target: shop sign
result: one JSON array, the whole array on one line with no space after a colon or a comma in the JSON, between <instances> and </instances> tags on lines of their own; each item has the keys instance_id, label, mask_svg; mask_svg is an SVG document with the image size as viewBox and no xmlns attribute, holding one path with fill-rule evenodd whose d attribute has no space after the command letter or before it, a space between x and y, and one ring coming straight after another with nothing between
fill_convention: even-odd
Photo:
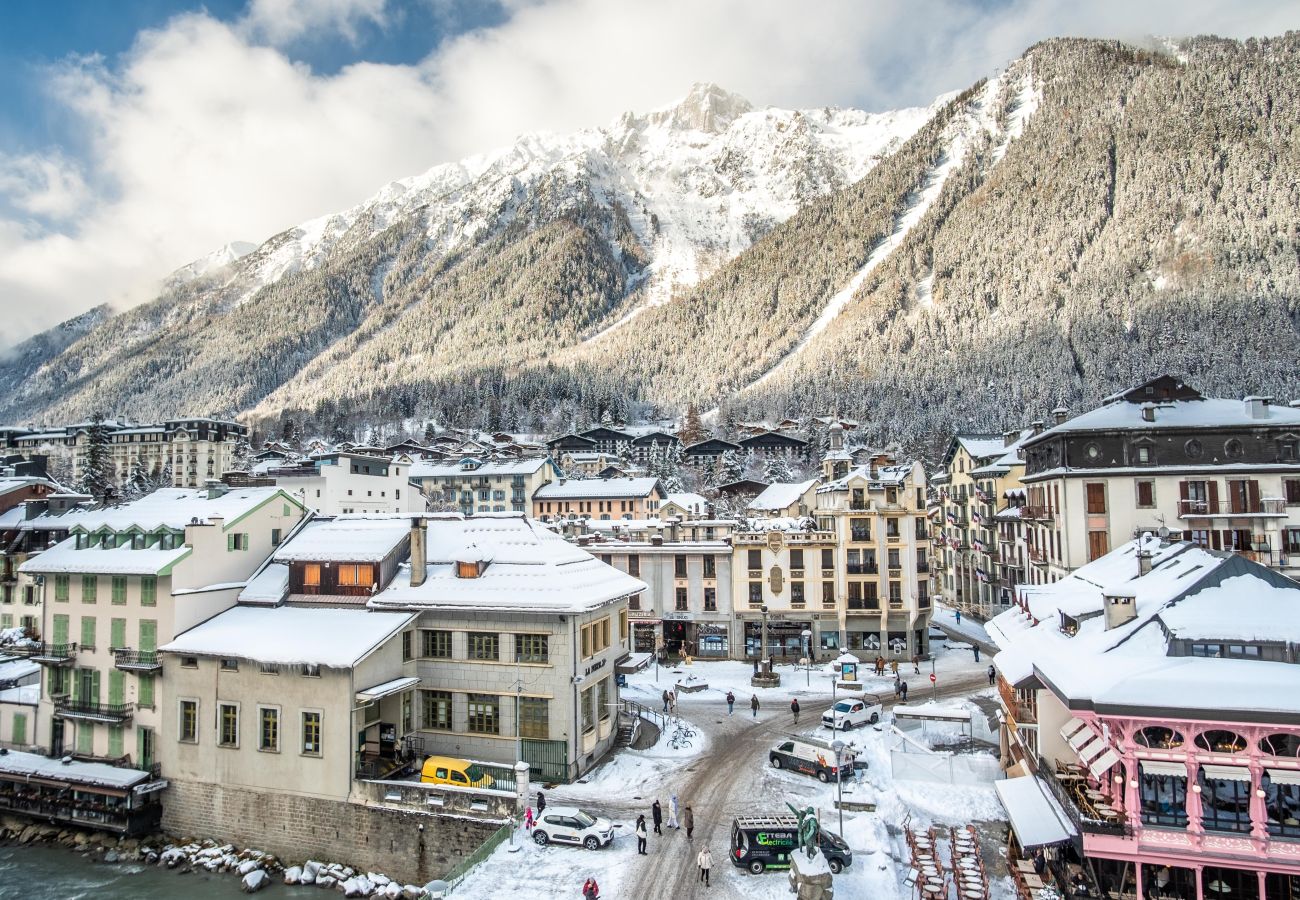
<instances>
[{"instance_id":1,"label":"shop sign","mask_svg":"<svg viewBox=\"0 0 1300 900\"><path fill-rule=\"evenodd\" d=\"M134 787L133 791L137 796L151 794L166 789L169 785L169 781L164 779L160 779L141 784Z\"/></svg>"},{"instance_id":2,"label":"shop sign","mask_svg":"<svg viewBox=\"0 0 1300 900\"><path fill-rule=\"evenodd\" d=\"M629 610L628 613L629 619L641 619L656 618L656 614L654 610Z\"/></svg>"},{"instance_id":3,"label":"shop sign","mask_svg":"<svg viewBox=\"0 0 1300 900\"><path fill-rule=\"evenodd\" d=\"M687 612L665 612L662 616L663 619L667 621L683 621L690 620L691 614Z\"/></svg>"}]
</instances>

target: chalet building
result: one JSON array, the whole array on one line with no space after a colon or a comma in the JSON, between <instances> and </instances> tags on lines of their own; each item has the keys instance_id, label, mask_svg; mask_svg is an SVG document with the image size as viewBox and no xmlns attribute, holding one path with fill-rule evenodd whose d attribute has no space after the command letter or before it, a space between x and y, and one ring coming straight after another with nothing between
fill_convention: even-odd
<instances>
[{"instance_id":1,"label":"chalet building","mask_svg":"<svg viewBox=\"0 0 1300 900\"><path fill-rule=\"evenodd\" d=\"M995 658L1002 715L1003 758L1010 778L996 783L1014 833L1008 862L1023 897L1034 887L1017 861L1038 847L1054 848L1047 855L1059 883L1067 883L1066 866L1078 866L1095 896L1120 898L1162 896L1199 900L1291 898L1300 869L1295 848L1300 837L1300 620L1300 585L1243 555L1147 534L1119 546L1051 584L1020 586L1015 606L991 620L986 628L1001 650Z\"/></svg>"},{"instance_id":2,"label":"chalet building","mask_svg":"<svg viewBox=\"0 0 1300 900\"><path fill-rule=\"evenodd\" d=\"M584 478L599 477L602 472L612 467L618 467L621 463L620 458L612 454L594 451L588 452L575 451L564 453L560 458L559 467L566 478Z\"/></svg>"},{"instance_id":3,"label":"chalet building","mask_svg":"<svg viewBox=\"0 0 1300 900\"><path fill-rule=\"evenodd\" d=\"M691 492L668 493L660 503L657 513L659 520L665 520L675 518L683 521L710 518L710 504L704 496Z\"/></svg>"},{"instance_id":4,"label":"chalet building","mask_svg":"<svg viewBox=\"0 0 1300 900\"><path fill-rule=\"evenodd\" d=\"M630 446L635 437L633 433L602 426L598 426L579 433L579 436L593 442L593 449L599 452L616 454L625 446Z\"/></svg>"},{"instance_id":5,"label":"chalet building","mask_svg":"<svg viewBox=\"0 0 1300 900\"><path fill-rule=\"evenodd\" d=\"M1166 375L1108 397L1100 408L1062 421L1022 442L1027 500L1021 516L1026 525L1031 584L1056 580L1147 530L1181 537L1209 549L1238 553L1291 576L1300 575L1300 408L1277 404L1267 397L1248 397L1243 400L1208 398L1178 379Z\"/></svg>"},{"instance_id":6,"label":"chalet building","mask_svg":"<svg viewBox=\"0 0 1300 900\"><path fill-rule=\"evenodd\" d=\"M768 486L746 505L746 511L749 515L765 517L795 517L808 516L815 503L815 496L818 479L812 479L798 483L777 483Z\"/></svg>"},{"instance_id":7,"label":"chalet building","mask_svg":"<svg viewBox=\"0 0 1300 900\"><path fill-rule=\"evenodd\" d=\"M78 513L65 540L28 559L19 569L42 582L42 642L29 650L30 658L46 668L39 717L51 756L107 760L117 765L147 768L158 760L158 734L167 711L159 708L156 677L162 671L156 648L180 633L234 605L246 581L306 514L299 500L276 488L212 489L205 491L166 488L128 504Z\"/></svg>"},{"instance_id":8,"label":"chalet building","mask_svg":"<svg viewBox=\"0 0 1300 900\"><path fill-rule=\"evenodd\" d=\"M546 445L548 452L553 459L561 459L566 453L594 453L601 452L596 441L576 434L569 433L548 441ZM607 451L612 455L612 451Z\"/></svg>"},{"instance_id":9,"label":"chalet building","mask_svg":"<svg viewBox=\"0 0 1300 900\"><path fill-rule=\"evenodd\" d=\"M741 479L736 481L719 485L716 489L719 498L744 505L761 494L770 485L766 482L752 479Z\"/></svg>"},{"instance_id":10,"label":"chalet building","mask_svg":"<svg viewBox=\"0 0 1300 900\"><path fill-rule=\"evenodd\" d=\"M656 514L660 502L666 494L657 478L652 477L577 480L562 480L544 485L533 494L532 515L544 522L585 517L602 520L649 518Z\"/></svg>"},{"instance_id":11,"label":"chalet building","mask_svg":"<svg viewBox=\"0 0 1300 900\"><path fill-rule=\"evenodd\" d=\"M771 431L742 438L739 442L741 452L747 454L751 452L763 459L779 458L798 459L807 458L810 448L806 440L775 431Z\"/></svg>"},{"instance_id":12,"label":"chalet building","mask_svg":"<svg viewBox=\"0 0 1300 900\"><path fill-rule=\"evenodd\" d=\"M549 457L535 457L496 460L466 456L455 462L415 462L409 472L409 479L428 500L433 509L441 511L458 511L465 515L495 512L527 512L538 489L559 477L559 471Z\"/></svg>"},{"instance_id":13,"label":"chalet building","mask_svg":"<svg viewBox=\"0 0 1300 900\"><path fill-rule=\"evenodd\" d=\"M653 458L666 458L675 451L680 449L681 443L676 435L654 429L631 438L629 450L634 461L643 466L648 464Z\"/></svg>"},{"instance_id":14,"label":"chalet building","mask_svg":"<svg viewBox=\"0 0 1300 900\"><path fill-rule=\"evenodd\" d=\"M297 497L305 507L323 515L423 512L426 506L424 498L408 481L412 463L409 456L377 456L353 452L331 452L314 456L297 464L266 468L262 476L274 480L275 485Z\"/></svg>"},{"instance_id":15,"label":"chalet building","mask_svg":"<svg viewBox=\"0 0 1300 900\"><path fill-rule=\"evenodd\" d=\"M740 454L744 452L739 444L716 438L711 438L684 448L683 455L686 460L697 465L708 463L717 464L726 453Z\"/></svg>"}]
</instances>

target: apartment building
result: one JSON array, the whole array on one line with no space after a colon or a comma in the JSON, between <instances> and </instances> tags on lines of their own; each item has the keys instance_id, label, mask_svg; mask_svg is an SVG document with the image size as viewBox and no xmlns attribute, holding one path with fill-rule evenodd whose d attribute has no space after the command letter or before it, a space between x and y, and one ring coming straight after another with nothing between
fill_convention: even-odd
<instances>
[{"instance_id":1,"label":"apartment building","mask_svg":"<svg viewBox=\"0 0 1300 900\"><path fill-rule=\"evenodd\" d=\"M1269 397L1248 397L1243 400L1208 398L1179 379L1163 376L1108 397L1100 408L1063 421L1023 441L1027 501L1023 511L1032 584L1056 580L1147 530L1181 537L1209 549L1238 553L1293 577L1300 576L1300 408L1276 404Z\"/></svg>"},{"instance_id":2,"label":"apartment building","mask_svg":"<svg viewBox=\"0 0 1300 900\"><path fill-rule=\"evenodd\" d=\"M390 457L346 452L332 452L316 455L298 464L266 468L262 477L273 479L276 485L299 499L304 506L322 515L332 515L424 512L426 500L410 482L411 459L403 454Z\"/></svg>"},{"instance_id":3,"label":"apartment building","mask_svg":"<svg viewBox=\"0 0 1300 900\"><path fill-rule=\"evenodd\" d=\"M586 517L601 520L628 519L645 519L656 515L660 502L666 493L656 477L621 477L577 480L561 480L543 485L532 496L532 515L543 522Z\"/></svg>"},{"instance_id":4,"label":"apartment building","mask_svg":"<svg viewBox=\"0 0 1300 900\"><path fill-rule=\"evenodd\" d=\"M175 487L200 487L211 479L217 479L232 465L236 443L247 438L247 428L237 422L200 417L168 420L160 424L136 424L120 421L103 422L109 441L108 448L116 470L119 485L125 486L137 471L156 478L169 470ZM67 470L71 483L79 482L83 476L86 456L90 443L91 422L83 422L64 426L34 430L8 428L0 430L0 439L6 442L6 448L28 457L43 456L49 458L52 471L61 467Z\"/></svg>"},{"instance_id":5,"label":"apartment building","mask_svg":"<svg viewBox=\"0 0 1300 900\"><path fill-rule=\"evenodd\" d=\"M996 783L1015 834L1009 862L1023 897L1032 887L1013 863L1038 847L1053 847L1047 856L1059 883L1066 883L1066 864L1077 863L1094 896L1120 898L1177 897L1201 900L1291 898L1300 870L1296 849L1300 834L1300 626L1300 585L1243 555L1145 534L1110 551L1053 584L1021 587L1016 605L988 622L988 632L1001 649L995 658L1003 722L1003 758L1012 777Z\"/></svg>"},{"instance_id":6,"label":"apartment building","mask_svg":"<svg viewBox=\"0 0 1300 900\"><path fill-rule=\"evenodd\" d=\"M454 463L421 461L413 463L408 474L411 483L419 488L434 510L458 511L464 515L495 512L528 512L534 496L541 487L560 477L560 473L549 457L532 457L496 460L467 456Z\"/></svg>"},{"instance_id":7,"label":"apartment building","mask_svg":"<svg viewBox=\"0 0 1300 900\"><path fill-rule=\"evenodd\" d=\"M157 738L166 712L158 707L157 678L162 668L156 649L176 635L232 606L246 581L306 514L301 502L280 489L264 487L229 490L164 489L129 504L78 513L65 540L27 560L19 570L42 581L42 642L29 656L46 668L39 718L49 725L48 752L146 768L158 760Z\"/></svg>"},{"instance_id":8,"label":"apartment building","mask_svg":"<svg viewBox=\"0 0 1300 900\"><path fill-rule=\"evenodd\" d=\"M22 566L28 559L67 538L72 524L92 503L88 495L59 492L46 494L40 499L28 500L0 515L0 629L21 628L27 634L38 637L41 632L43 589L43 577L23 573Z\"/></svg>"}]
</instances>

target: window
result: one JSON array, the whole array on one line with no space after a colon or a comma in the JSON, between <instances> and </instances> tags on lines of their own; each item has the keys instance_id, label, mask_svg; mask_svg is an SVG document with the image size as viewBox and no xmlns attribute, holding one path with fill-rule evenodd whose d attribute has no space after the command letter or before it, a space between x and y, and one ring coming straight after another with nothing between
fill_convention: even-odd
<instances>
[{"instance_id":1,"label":"window","mask_svg":"<svg viewBox=\"0 0 1300 900\"><path fill-rule=\"evenodd\" d=\"M1136 448L1136 461L1141 464L1146 464L1152 462L1152 452L1150 446L1142 445Z\"/></svg>"},{"instance_id":2,"label":"window","mask_svg":"<svg viewBox=\"0 0 1300 900\"><path fill-rule=\"evenodd\" d=\"M803 582L791 582L791 603L793 608L803 608L805 605L805 587Z\"/></svg>"},{"instance_id":3,"label":"window","mask_svg":"<svg viewBox=\"0 0 1300 900\"><path fill-rule=\"evenodd\" d=\"M519 732L521 737L545 740L549 740L549 702L543 698L519 697Z\"/></svg>"},{"instance_id":4,"label":"window","mask_svg":"<svg viewBox=\"0 0 1300 900\"><path fill-rule=\"evenodd\" d=\"M421 655L425 658L452 658L452 635L451 631L435 630L421 630L422 649Z\"/></svg>"},{"instance_id":5,"label":"window","mask_svg":"<svg viewBox=\"0 0 1300 900\"><path fill-rule=\"evenodd\" d=\"M198 743L197 724L198 702L194 700L179 700L179 738L180 742Z\"/></svg>"},{"instance_id":6,"label":"window","mask_svg":"<svg viewBox=\"0 0 1300 900\"><path fill-rule=\"evenodd\" d=\"M124 576L113 576L111 580L111 603L115 605L124 605L126 602L127 578Z\"/></svg>"},{"instance_id":7,"label":"window","mask_svg":"<svg viewBox=\"0 0 1300 900\"><path fill-rule=\"evenodd\" d=\"M228 551L247 551L250 545L248 533L232 533L227 536L228 540Z\"/></svg>"},{"instance_id":8,"label":"window","mask_svg":"<svg viewBox=\"0 0 1300 900\"><path fill-rule=\"evenodd\" d=\"M321 742L322 728L322 713L317 711L304 711L302 715L302 754L307 755L321 755L323 751Z\"/></svg>"},{"instance_id":9,"label":"window","mask_svg":"<svg viewBox=\"0 0 1300 900\"><path fill-rule=\"evenodd\" d=\"M887 564L889 569L896 570L901 568L901 561L900 550L897 548L892 548L887 551Z\"/></svg>"},{"instance_id":10,"label":"window","mask_svg":"<svg viewBox=\"0 0 1300 900\"><path fill-rule=\"evenodd\" d=\"M791 570L804 570L804 551L801 549L791 549L790 554L790 566Z\"/></svg>"},{"instance_id":11,"label":"window","mask_svg":"<svg viewBox=\"0 0 1300 900\"><path fill-rule=\"evenodd\" d=\"M372 565L367 564L346 564L338 566L338 585L343 586L360 587L369 588L374 582Z\"/></svg>"},{"instance_id":12,"label":"window","mask_svg":"<svg viewBox=\"0 0 1300 900\"><path fill-rule=\"evenodd\" d=\"M1250 808L1252 791L1248 771L1243 767L1228 767L1202 766L1198 771L1198 782L1201 789L1203 827L1208 831L1249 832L1251 828ZM1221 774L1225 769L1229 772L1239 771L1246 774L1245 780L1232 777L1221 778L1213 776Z\"/></svg>"},{"instance_id":13,"label":"window","mask_svg":"<svg viewBox=\"0 0 1300 900\"><path fill-rule=\"evenodd\" d=\"M674 578L683 579L687 577L687 557L684 555L677 555L674 559Z\"/></svg>"},{"instance_id":14,"label":"window","mask_svg":"<svg viewBox=\"0 0 1300 900\"><path fill-rule=\"evenodd\" d=\"M82 575L82 603L92 604L96 602L97 588L97 575Z\"/></svg>"},{"instance_id":15,"label":"window","mask_svg":"<svg viewBox=\"0 0 1300 900\"><path fill-rule=\"evenodd\" d=\"M319 564L309 563L304 566L304 575L303 582L305 587L319 587L321 580L321 567Z\"/></svg>"},{"instance_id":16,"label":"window","mask_svg":"<svg viewBox=\"0 0 1300 900\"><path fill-rule=\"evenodd\" d=\"M495 695L467 694L468 710L467 728L470 733L493 734L500 734L499 703L499 697Z\"/></svg>"},{"instance_id":17,"label":"window","mask_svg":"<svg viewBox=\"0 0 1300 900\"><path fill-rule=\"evenodd\" d=\"M94 650L96 646L96 620L94 616L83 616L81 619L81 649L86 650Z\"/></svg>"},{"instance_id":18,"label":"window","mask_svg":"<svg viewBox=\"0 0 1300 900\"><path fill-rule=\"evenodd\" d=\"M898 606L902 604L902 586L900 581L890 581L888 586L889 594L889 602L891 606Z\"/></svg>"},{"instance_id":19,"label":"window","mask_svg":"<svg viewBox=\"0 0 1300 900\"><path fill-rule=\"evenodd\" d=\"M601 652L610 646L610 620L608 616L582 626L582 657L586 658Z\"/></svg>"},{"instance_id":20,"label":"window","mask_svg":"<svg viewBox=\"0 0 1300 900\"><path fill-rule=\"evenodd\" d=\"M675 588L675 611L688 611L688 592L686 588L682 587Z\"/></svg>"},{"instance_id":21,"label":"window","mask_svg":"<svg viewBox=\"0 0 1300 900\"><path fill-rule=\"evenodd\" d=\"M619 611L619 635L621 643L626 643L628 632L628 611L625 609Z\"/></svg>"},{"instance_id":22,"label":"window","mask_svg":"<svg viewBox=\"0 0 1300 900\"><path fill-rule=\"evenodd\" d=\"M1104 483L1088 483L1086 486L1086 505L1088 514L1106 514L1106 506L1105 487Z\"/></svg>"},{"instance_id":23,"label":"window","mask_svg":"<svg viewBox=\"0 0 1300 900\"><path fill-rule=\"evenodd\" d=\"M54 598L56 602L67 602L69 599L69 576L66 574L60 574L55 576L54 583Z\"/></svg>"},{"instance_id":24,"label":"window","mask_svg":"<svg viewBox=\"0 0 1300 900\"><path fill-rule=\"evenodd\" d=\"M762 582L753 581L748 583L748 601L750 606L758 606L762 605Z\"/></svg>"},{"instance_id":25,"label":"window","mask_svg":"<svg viewBox=\"0 0 1300 900\"><path fill-rule=\"evenodd\" d=\"M1285 500L1287 505L1300 505L1300 479L1290 478L1292 479L1284 479L1283 483ZM58 599L57 592L57 583L56 586L56 599Z\"/></svg>"},{"instance_id":26,"label":"window","mask_svg":"<svg viewBox=\"0 0 1300 900\"><path fill-rule=\"evenodd\" d=\"M628 556L628 573L635 577L639 577L640 573L640 561L638 555L633 554Z\"/></svg>"},{"instance_id":27,"label":"window","mask_svg":"<svg viewBox=\"0 0 1300 900\"><path fill-rule=\"evenodd\" d=\"M234 658L222 658L220 661L220 668L222 671L237 672L239 668L238 660Z\"/></svg>"},{"instance_id":28,"label":"window","mask_svg":"<svg viewBox=\"0 0 1300 900\"><path fill-rule=\"evenodd\" d=\"M1140 508L1152 508L1155 506L1154 493L1154 482L1150 480L1140 480L1136 482L1137 506Z\"/></svg>"},{"instance_id":29,"label":"window","mask_svg":"<svg viewBox=\"0 0 1300 900\"><path fill-rule=\"evenodd\" d=\"M401 637L401 643L402 657L403 661L409 661L413 658L412 643L412 631L403 631Z\"/></svg>"},{"instance_id":30,"label":"window","mask_svg":"<svg viewBox=\"0 0 1300 900\"><path fill-rule=\"evenodd\" d=\"M127 647L126 636L126 618L114 618L110 619L110 640L109 647L110 651L125 648Z\"/></svg>"},{"instance_id":31,"label":"window","mask_svg":"<svg viewBox=\"0 0 1300 900\"><path fill-rule=\"evenodd\" d=\"M823 570L831 570L834 568L833 555L833 549L823 549L821 552L821 566Z\"/></svg>"},{"instance_id":32,"label":"window","mask_svg":"<svg viewBox=\"0 0 1300 900\"><path fill-rule=\"evenodd\" d=\"M155 576L143 576L140 580L140 604L143 606L156 606L157 586L157 580Z\"/></svg>"},{"instance_id":33,"label":"window","mask_svg":"<svg viewBox=\"0 0 1300 900\"><path fill-rule=\"evenodd\" d=\"M762 565L761 560L761 551L757 549L751 549L747 551L747 561L749 570L760 570Z\"/></svg>"},{"instance_id":34,"label":"window","mask_svg":"<svg viewBox=\"0 0 1300 900\"><path fill-rule=\"evenodd\" d=\"M1108 551L1108 536L1106 531L1088 531L1089 557L1089 561L1093 561L1105 555Z\"/></svg>"},{"instance_id":35,"label":"window","mask_svg":"<svg viewBox=\"0 0 1300 900\"><path fill-rule=\"evenodd\" d=\"M234 704L222 703L219 707L219 746L226 747L238 747L238 723L239 713L238 706Z\"/></svg>"},{"instance_id":36,"label":"window","mask_svg":"<svg viewBox=\"0 0 1300 900\"><path fill-rule=\"evenodd\" d=\"M279 709L272 707L259 707L259 750L266 752L279 752Z\"/></svg>"},{"instance_id":37,"label":"window","mask_svg":"<svg viewBox=\"0 0 1300 900\"><path fill-rule=\"evenodd\" d=\"M866 518L852 518L850 521L850 540L857 542L865 542L871 540L870 526L870 520Z\"/></svg>"},{"instance_id":38,"label":"window","mask_svg":"<svg viewBox=\"0 0 1300 900\"><path fill-rule=\"evenodd\" d=\"M545 663L549 662L548 635L544 634L515 634L515 661L522 663Z\"/></svg>"},{"instance_id":39,"label":"window","mask_svg":"<svg viewBox=\"0 0 1300 900\"><path fill-rule=\"evenodd\" d=\"M707 555L702 559L703 567L702 577L708 579L716 578L716 560L713 556Z\"/></svg>"},{"instance_id":40,"label":"window","mask_svg":"<svg viewBox=\"0 0 1300 900\"><path fill-rule=\"evenodd\" d=\"M890 539L897 539L900 535L899 519L895 518L886 518L886 536Z\"/></svg>"},{"instance_id":41,"label":"window","mask_svg":"<svg viewBox=\"0 0 1300 900\"><path fill-rule=\"evenodd\" d=\"M180 666L184 668L198 668L198 662L197 657L189 656L181 656Z\"/></svg>"},{"instance_id":42,"label":"window","mask_svg":"<svg viewBox=\"0 0 1300 900\"><path fill-rule=\"evenodd\" d=\"M710 587L704 588L704 610L711 612L717 610L716 595L716 588Z\"/></svg>"},{"instance_id":43,"label":"window","mask_svg":"<svg viewBox=\"0 0 1300 900\"><path fill-rule=\"evenodd\" d=\"M1140 789L1140 797L1142 820L1147 824L1185 827L1187 821L1185 805L1186 801L1186 775L1157 773L1153 771L1153 766L1140 762L1142 775Z\"/></svg>"},{"instance_id":44,"label":"window","mask_svg":"<svg viewBox=\"0 0 1300 900\"><path fill-rule=\"evenodd\" d=\"M450 692L442 691L421 690L421 697L423 716L423 727L429 729L452 730L452 696Z\"/></svg>"},{"instance_id":45,"label":"window","mask_svg":"<svg viewBox=\"0 0 1300 900\"><path fill-rule=\"evenodd\" d=\"M473 660L490 661L496 661L500 659L499 644L499 637L498 633L470 632L467 636L468 658Z\"/></svg>"},{"instance_id":46,"label":"window","mask_svg":"<svg viewBox=\"0 0 1300 900\"><path fill-rule=\"evenodd\" d=\"M834 582L828 581L822 582L822 598L823 608L834 608L835 604L835 597Z\"/></svg>"}]
</instances>

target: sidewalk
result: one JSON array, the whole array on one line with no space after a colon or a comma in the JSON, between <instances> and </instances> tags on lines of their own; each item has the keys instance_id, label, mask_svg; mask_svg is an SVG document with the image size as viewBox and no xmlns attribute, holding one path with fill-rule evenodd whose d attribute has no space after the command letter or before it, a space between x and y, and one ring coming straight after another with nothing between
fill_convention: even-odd
<instances>
[{"instance_id":1,"label":"sidewalk","mask_svg":"<svg viewBox=\"0 0 1300 900\"><path fill-rule=\"evenodd\" d=\"M939 603L935 603L931 624L943 631L952 639L978 645L981 653L991 655L997 653L998 649L981 623L964 616L958 624L955 611Z\"/></svg>"}]
</instances>

